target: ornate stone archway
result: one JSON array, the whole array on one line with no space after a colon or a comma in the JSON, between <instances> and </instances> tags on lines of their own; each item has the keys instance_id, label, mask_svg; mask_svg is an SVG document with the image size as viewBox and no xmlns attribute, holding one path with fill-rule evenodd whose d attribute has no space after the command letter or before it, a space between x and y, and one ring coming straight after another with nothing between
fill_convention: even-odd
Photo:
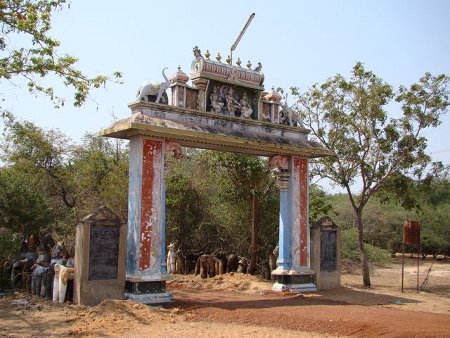
<instances>
[{"instance_id":1,"label":"ornate stone archway","mask_svg":"<svg viewBox=\"0 0 450 338\"><path fill-rule=\"evenodd\" d=\"M280 192L280 220L278 268L272 273L277 279L273 290L315 290L314 273L310 265L310 244L308 218L308 160L313 157L328 156L331 152L319 144L308 139L309 130L304 128L286 105L281 106L281 96L275 92L265 93L263 85L264 77L260 67L252 71L250 62L246 69L226 63L210 60L208 53L203 57L199 49L195 46L190 78L180 69L170 78L171 104L160 104L146 100L145 92L140 91L140 100L130 104L131 117L118 121L101 132L103 136L130 139L129 197L126 282L126 298L145 303L161 303L170 301L171 295L165 291L165 282L168 278L165 258L165 196L164 163L167 156L181 157L181 146L242 153L270 157L270 166L277 173ZM192 85L186 84L191 79Z\"/></svg>"}]
</instances>

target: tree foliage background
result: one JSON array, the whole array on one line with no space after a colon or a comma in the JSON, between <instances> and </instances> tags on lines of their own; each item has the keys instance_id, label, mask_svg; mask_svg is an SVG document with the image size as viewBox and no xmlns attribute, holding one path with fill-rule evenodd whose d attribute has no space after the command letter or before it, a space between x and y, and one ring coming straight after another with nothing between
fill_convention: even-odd
<instances>
[{"instance_id":1,"label":"tree foliage background","mask_svg":"<svg viewBox=\"0 0 450 338\"><path fill-rule=\"evenodd\" d=\"M82 144L75 144L61 132L43 129L30 122L21 121L9 114L3 117L5 126L0 155L0 244L5 248L4 253L18 247L13 239L22 238L31 233L52 232L58 240L72 239L77 222L102 205L107 206L126 223L127 217L128 180L128 149L125 143L86 133ZM167 243L174 242L186 253L224 251L255 258L255 264L260 264L274 248L278 240L279 192L275 184L275 177L267 168L267 159L236 154L215 152L185 148L182 162L169 160L166 172L167 197L166 201ZM447 254L450 242L450 202L448 169L438 166L422 179L403 182L405 195L420 196L421 200L401 199L395 190L390 188L367 202L363 216L364 227L364 241L368 246L369 261L384 262L385 258L374 247L398 252L401 238L401 226L405 219L418 219L422 225L423 252L430 255ZM357 244L357 222L352 205L345 194L328 195L316 185L310 185L310 223L327 214L331 216L344 232L343 257L355 259ZM257 209L253 213L254 197Z\"/></svg>"},{"instance_id":2,"label":"tree foliage background","mask_svg":"<svg viewBox=\"0 0 450 338\"><path fill-rule=\"evenodd\" d=\"M441 123L441 116L449 111L449 78L445 75L434 76L427 73L415 83L408 87L402 86L397 90L370 71L366 70L360 61L353 68L349 80L338 73L321 85L315 84L303 94L296 88L291 88L296 100L295 109L307 127L311 129L314 137L334 152L334 156L326 157L317 160L312 167L312 174L330 180L345 190L353 210L355 223L358 230L359 253L364 286L370 286L369 262L364 248L366 227L363 212L370 200L383 190L387 191L390 183L397 177L408 181L421 179L430 164L430 158L426 152L427 140L423 135L424 129L436 127ZM392 107L393 102L396 102L397 114L388 114L388 107Z\"/></svg>"},{"instance_id":3,"label":"tree foliage background","mask_svg":"<svg viewBox=\"0 0 450 338\"><path fill-rule=\"evenodd\" d=\"M424 129L438 126L442 115L447 113L449 104L449 78L444 75L434 76L428 73L411 86L401 86L396 90L358 62L353 68L350 80L338 74L321 85L316 84L304 93L292 87L296 102L295 110L315 137L334 152L336 156L321 159L313 164L311 174L330 179L346 190L346 200L339 196L329 197L317 186L310 186L310 222L330 212L333 205L337 222L344 230L353 231L347 238L357 238L364 284L370 285L365 243L394 250L400 234L399 225L406 217L417 217L423 225L423 247L429 254L448 253L450 208L448 168L436 163L430 171L430 158L426 152L427 141L423 134ZM46 130L30 122L18 120L10 112L2 111L4 126L0 163L0 234L25 236L33 232L53 231L62 237L72 236L77 221L101 205L106 205L125 221L127 217L128 152L125 144L88 134L79 145L57 130ZM266 159L261 158L194 150L189 150L183 163L171 163L167 173L167 215L168 241L176 241L185 250L211 251L219 249L250 256L252 266L274 248L278 237L278 195L273 176L267 169ZM66 0L0 0L0 82L25 83L31 94L44 93L58 108L67 101L52 89L57 80L74 91L73 104L78 107L88 100L91 89L103 86L109 81L120 82L121 74L88 76L76 67L77 58L59 51L59 42L50 36L52 15L70 5ZM388 108L396 104L397 114L388 115ZM6 247L14 247L13 241L5 241L1 238ZM355 182L361 183L361 189L355 190Z\"/></svg>"},{"instance_id":4,"label":"tree foliage background","mask_svg":"<svg viewBox=\"0 0 450 338\"><path fill-rule=\"evenodd\" d=\"M81 106L87 99L91 90L103 86L110 80L120 82L122 75L117 71L111 76L100 75L89 76L76 68L77 58L59 50L60 43L50 36L51 26L51 20L54 13L63 10L65 6L70 7L70 2L63 0L6 0L0 2L0 81L8 81L13 83L24 79L30 93L39 93L48 96L54 103L56 107L62 106L67 99L58 95L52 85L46 85L45 77L53 76L54 80L59 79L64 85L73 89L74 93L73 102L74 106Z\"/></svg>"}]
</instances>

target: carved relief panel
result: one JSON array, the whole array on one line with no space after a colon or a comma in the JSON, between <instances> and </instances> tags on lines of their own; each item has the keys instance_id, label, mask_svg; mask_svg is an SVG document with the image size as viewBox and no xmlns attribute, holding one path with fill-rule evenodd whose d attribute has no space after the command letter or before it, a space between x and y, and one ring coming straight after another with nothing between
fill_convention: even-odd
<instances>
[{"instance_id":1,"label":"carved relief panel","mask_svg":"<svg viewBox=\"0 0 450 338\"><path fill-rule=\"evenodd\" d=\"M258 100L257 95L253 90L231 85L211 81L207 92L207 96L206 100L207 104L207 111L233 117L239 117L253 119L257 119L257 104Z\"/></svg>"}]
</instances>

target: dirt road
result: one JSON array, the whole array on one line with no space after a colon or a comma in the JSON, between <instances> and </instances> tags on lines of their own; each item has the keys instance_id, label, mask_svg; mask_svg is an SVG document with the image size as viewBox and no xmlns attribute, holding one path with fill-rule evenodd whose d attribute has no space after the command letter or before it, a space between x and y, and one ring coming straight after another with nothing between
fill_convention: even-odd
<instances>
[{"instance_id":1,"label":"dirt road","mask_svg":"<svg viewBox=\"0 0 450 338\"><path fill-rule=\"evenodd\" d=\"M173 291L176 301L172 306L178 307L193 315L192 319L212 323L223 323L248 325L262 327L278 328L281 337L284 329L328 335L349 336L363 336L372 337L376 336L395 337L450 337L450 315L408 311L400 309L392 308L386 305L356 305L324 299L319 296L307 296L270 294L254 295L220 291L178 289Z\"/></svg>"},{"instance_id":2,"label":"dirt road","mask_svg":"<svg viewBox=\"0 0 450 338\"><path fill-rule=\"evenodd\" d=\"M203 280L198 276L175 276L174 280L168 283L168 290L174 294L174 302L164 307L152 307L127 301L107 300L94 307L77 306L69 304L59 305L23 294L0 295L0 337L60 337L64 336L119 337L325 337L345 336L356 337L450 337L450 263L441 263L433 267L426 290L419 293L414 292L415 279L413 266L406 268L406 292L402 294L399 289L399 265L378 269L372 275L373 287L369 290L360 287L360 277L355 275L343 275L341 289L306 294L276 293L270 291L271 283L262 281L253 276L238 274L229 274ZM425 262L422 267L424 272L429 268Z\"/></svg>"}]
</instances>

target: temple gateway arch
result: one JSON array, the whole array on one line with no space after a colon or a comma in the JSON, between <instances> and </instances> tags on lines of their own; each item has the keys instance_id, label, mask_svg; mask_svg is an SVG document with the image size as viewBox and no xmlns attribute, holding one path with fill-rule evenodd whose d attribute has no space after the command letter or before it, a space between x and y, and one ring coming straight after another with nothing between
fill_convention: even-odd
<instances>
[{"instance_id":1,"label":"temple gateway arch","mask_svg":"<svg viewBox=\"0 0 450 338\"><path fill-rule=\"evenodd\" d=\"M271 273L276 280L272 290L311 291L316 290L315 273L311 268L310 241L308 218L308 159L331 155L330 151L321 145L308 139L309 131L295 117L286 105L281 103L281 96L274 91L264 93L264 78L261 65L253 69L250 62L243 68L239 59L234 66L229 59L222 63L219 56L213 61L207 51L204 57L196 46L189 77L180 69L163 83L148 83L141 86L136 102L129 104L132 113L130 117L118 121L102 131L103 136L130 140L127 256L125 298L148 304L169 302L173 296L166 290L166 281L171 278L166 271L165 236L165 196L164 163L168 156L181 156L181 147L192 147L270 157L269 165L276 172L280 194L279 247L278 268ZM164 90L171 88L169 94Z\"/></svg>"}]
</instances>

